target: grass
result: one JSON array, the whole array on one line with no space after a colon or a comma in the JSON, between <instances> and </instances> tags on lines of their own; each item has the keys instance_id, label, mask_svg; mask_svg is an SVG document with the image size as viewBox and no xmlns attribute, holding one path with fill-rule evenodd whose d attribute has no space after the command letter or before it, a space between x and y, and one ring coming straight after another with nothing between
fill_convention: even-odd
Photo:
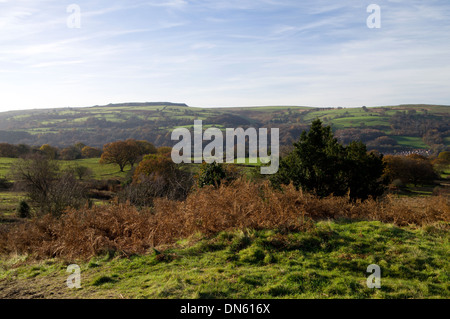
<instances>
[{"instance_id":1,"label":"grass","mask_svg":"<svg viewBox=\"0 0 450 319\"><path fill-rule=\"evenodd\" d=\"M4 177L8 175L11 165L18 159L10 158L4 158L0 157L0 177Z\"/></svg>"},{"instance_id":2,"label":"grass","mask_svg":"<svg viewBox=\"0 0 450 319\"><path fill-rule=\"evenodd\" d=\"M105 179L122 178L126 177L131 168L129 165L125 167L124 172L120 172L118 165L112 164L99 164L100 158L90 158L88 159L83 159L67 161L62 160L58 161L63 169L74 165L78 165L85 166L89 168L94 172L92 178L99 180ZM0 177L8 175L10 170L11 165L15 163L18 159L10 158L0 158Z\"/></svg>"},{"instance_id":3,"label":"grass","mask_svg":"<svg viewBox=\"0 0 450 319\"><path fill-rule=\"evenodd\" d=\"M0 260L0 298L53 298L243 298L401 298L449 298L449 235L440 224L419 228L399 227L379 222L353 222L342 220L333 222L318 222L315 228L306 232L283 233L272 230L222 232L211 238L205 238L199 234L179 241L175 247L161 252L127 258L112 258L111 254L93 258L88 262L50 259L37 262L28 261L24 255ZM65 282L67 277L66 268L69 263L78 263L81 268L81 289L73 290L67 288ZM365 283L369 274L365 271L371 263L381 266L381 289L369 289Z\"/></svg>"},{"instance_id":4,"label":"grass","mask_svg":"<svg viewBox=\"0 0 450 319\"><path fill-rule=\"evenodd\" d=\"M25 194L20 192L4 191L0 191L0 223L1 225L2 221L7 221L9 218L14 216L16 212L16 210L20 201L21 200L25 198ZM6 220L4 219L6 216Z\"/></svg>"},{"instance_id":5,"label":"grass","mask_svg":"<svg viewBox=\"0 0 450 319\"><path fill-rule=\"evenodd\" d=\"M62 167L62 168L67 167L74 165L78 165L87 167L91 169L93 173L92 178L99 180L108 179L112 179L116 178L118 179L125 178L128 172L129 172L131 168L128 164L124 169L124 172L120 172L118 165L114 164L99 164L100 158L90 158L88 159L83 159L68 161L59 161Z\"/></svg>"},{"instance_id":6,"label":"grass","mask_svg":"<svg viewBox=\"0 0 450 319\"><path fill-rule=\"evenodd\" d=\"M418 137L402 136L390 136L395 140L396 140L398 144L404 146L408 147L425 149L429 149L429 146L423 142L422 138Z\"/></svg>"}]
</instances>

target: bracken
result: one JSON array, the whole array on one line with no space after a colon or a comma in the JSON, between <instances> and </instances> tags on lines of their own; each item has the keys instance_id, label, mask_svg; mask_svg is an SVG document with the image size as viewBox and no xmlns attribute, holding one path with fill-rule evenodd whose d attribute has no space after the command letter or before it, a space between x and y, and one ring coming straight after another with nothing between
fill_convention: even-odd
<instances>
[{"instance_id":1,"label":"bracken","mask_svg":"<svg viewBox=\"0 0 450 319\"><path fill-rule=\"evenodd\" d=\"M449 198L441 196L402 199L390 196L381 199L351 202L347 197L330 196L322 198L297 190L291 185L285 186L280 190L273 190L268 183L253 183L240 179L228 185L223 185L218 188L206 187L193 191L185 201L175 201L164 199L156 199L151 210L139 210L128 204L124 204L69 210L59 218L48 215L25 223L0 230L0 254L28 254L36 258L60 257L64 258L87 259L100 254L116 252L124 256L149 253L153 248L174 244L179 238L185 238L198 233L211 236L219 232L237 229L276 229L282 231L306 231L314 226L314 221L328 219L376 220L403 226L412 224L422 226L442 221L447 229L450 218Z\"/></svg>"}]
</instances>

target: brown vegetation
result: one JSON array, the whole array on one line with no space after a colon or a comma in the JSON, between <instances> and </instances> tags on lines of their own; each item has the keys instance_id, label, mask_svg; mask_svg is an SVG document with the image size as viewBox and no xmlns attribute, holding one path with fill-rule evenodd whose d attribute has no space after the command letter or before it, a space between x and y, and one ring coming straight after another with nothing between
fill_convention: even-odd
<instances>
[{"instance_id":1,"label":"brown vegetation","mask_svg":"<svg viewBox=\"0 0 450 319\"><path fill-rule=\"evenodd\" d=\"M404 200L388 197L382 199L351 202L347 197L332 197L320 198L297 190L292 186L283 186L281 190L274 190L266 183L253 183L240 179L229 185L223 185L218 188L210 186L195 190L183 201L173 201L166 199L156 199L151 210L140 211L135 207L125 204L70 210L58 219L49 215L0 231L0 253L5 254L15 253L32 255L38 258L56 257L75 258L88 258L106 252L117 252L125 256L146 253L153 247L173 244L179 239L199 233L209 236L222 231L237 229L277 229L283 231L301 231L313 226L312 220L347 218L358 220L377 220L402 225L414 224L421 225L442 221L448 223L450 219L450 203L448 197L409 198Z\"/></svg>"}]
</instances>

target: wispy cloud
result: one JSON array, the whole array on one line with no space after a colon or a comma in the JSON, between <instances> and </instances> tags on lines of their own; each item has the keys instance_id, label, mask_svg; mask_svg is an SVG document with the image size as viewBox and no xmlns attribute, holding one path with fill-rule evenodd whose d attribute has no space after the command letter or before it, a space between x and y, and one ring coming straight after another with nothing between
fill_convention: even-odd
<instances>
[{"instance_id":1,"label":"wispy cloud","mask_svg":"<svg viewBox=\"0 0 450 319\"><path fill-rule=\"evenodd\" d=\"M80 6L82 27L78 29L69 29L66 24L68 16L66 9L72 1L31 0L0 1L0 83L4 105L10 108L92 105L125 100L175 100L198 106L288 104L323 106L335 105L350 106L418 102L449 104L450 92L445 86L450 82L450 45L448 39L450 32L450 5L447 0L379 0L382 11L382 29L368 29L366 25L368 1L293 0L128 0L73 1Z\"/></svg>"}]
</instances>

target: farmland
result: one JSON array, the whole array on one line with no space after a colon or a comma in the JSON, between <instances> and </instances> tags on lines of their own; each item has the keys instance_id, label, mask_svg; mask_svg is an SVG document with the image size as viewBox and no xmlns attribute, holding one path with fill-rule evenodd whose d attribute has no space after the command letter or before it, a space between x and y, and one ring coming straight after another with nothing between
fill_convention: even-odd
<instances>
[{"instance_id":1,"label":"farmland","mask_svg":"<svg viewBox=\"0 0 450 319\"><path fill-rule=\"evenodd\" d=\"M136 193L139 200L139 182L133 176L134 168L127 164L122 173L117 164L100 164L99 157L70 160L56 160L61 172L76 167L85 167L92 173L75 182L88 189L88 199L80 206L65 209L61 216L19 217L19 203L26 201L39 213L26 192L6 187L0 193L0 298L192 298L197 299L260 298L315 298L322 299L337 298L360 299L449 298L449 236L448 165L428 183L395 183L381 198L350 201L347 197L330 195L323 198L286 185L281 190L269 187L268 180L258 174L261 161L236 165L238 178L220 186L196 187L203 165L187 164L180 169L191 174L194 185L185 198L173 199L157 195L148 206L133 203L125 196ZM40 145L48 142L55 146L84 142L99 147L117 137L147 138L156 145L165 145L172 129L178 127L191 128L194 119L203 119L203 127L278 127L285 133L281 143L288 145L318 117L342 140L351 141L356 133L373 148L380 137L393 143L380 149L395 152L418 150L434 152L434 157L416 159L431 165L439 152L448 148L448 107L423 105L349 109L343 108L317 109L305 107L197 108L178 105L120 105L64 110L27 111L0 115L0 128L17 127L21 133L14 136ZM68 289L65 282L68 264L78 264L81 269L81 289ZM382 268L381 289L367 288L367 267L373 263ZM16 158L0 158L0 178L9 183L15 182L9 169L21 160ZM413 134L403 122L416 125L419 130L430 126L436 129Z\"/></svg>"},{"instance_id":2,"label":"farmland","mask_svg":"<svg viewBox=\"0 0 450 319\"><path fill-rule=\"evenodd\" d=\"M169 134L176 127L192 127L194 119L203 120L205 129L212 126L222 129L229 127L280 127L280 141L282 145L290 145L298 136L298 132L304 130L314 119L319 118L327 125L331 125L334 131L340 133L350 130L356 140L360 138L366 143L372 141L361 136L361 130L373 129L379 132L378 136L384 135L393 138L396 144L387 149L383 144L374 144L373 148L392 152L413 149L432 149L434 144L449 146L449 125L450 106L428 105L410 105L351 108L319 108L292 106L269 106L214 108L203 108L167 103L131 103L127 104L88 107L2 112L0 116L0 142L35 145L50 144L56 146L66 146L81 142L89 146L101 147L108 142L132 137L152 141L156 146L173 145ZM439 138L424 140L425 133L430 130L438 130ZM411 125L416 131L420 126L424 127L425 132L419 133L408 130Z\"/></svg>"}]
</instances>

